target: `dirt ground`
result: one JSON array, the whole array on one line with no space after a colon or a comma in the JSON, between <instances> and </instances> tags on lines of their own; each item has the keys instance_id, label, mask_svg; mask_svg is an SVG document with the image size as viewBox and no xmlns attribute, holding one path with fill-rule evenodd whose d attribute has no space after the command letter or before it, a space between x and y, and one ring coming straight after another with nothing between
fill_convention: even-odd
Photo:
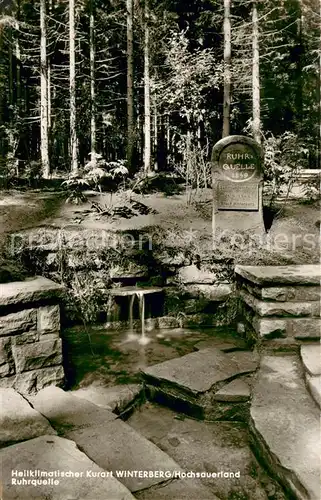
<instances>
[{"instance_id":1,"label":"dirt ground","mask_svg":"<svg viewBox=\"0 0 321 500\"><path fill-rule=\"evenodd\" d=\"M81 229L116 231L131 231L135 230L145 232L151 231L162 237L168 245L181 246L188 242L196 253L202 254L212 249L212 234L211 229L212 219L211 190L202 190L199 194L193 196L193 203L188 206L185 194L166 196L161 193L141 195L127 191L117 194L88 192L88 201L80 205L66 204L62 193L42 193L38 191L31 191L24 193L17 191L0 192L0 243L2 233L15 232L39 226ZM234 258L236 263L278 264L295 263L318 263L320 254L320 203L306 204L299 200L290 200L285 204L280 202L278 206L279 211L266 238L259 244L258 248L243 246L233 239L229 242L221 242L222 256ZM92 209L92 205L96 204L106 210L129 206L134 200L142 203L150 209L150 214L138 214L128 218L103 215Z\"/></svg>"}]
</instances>

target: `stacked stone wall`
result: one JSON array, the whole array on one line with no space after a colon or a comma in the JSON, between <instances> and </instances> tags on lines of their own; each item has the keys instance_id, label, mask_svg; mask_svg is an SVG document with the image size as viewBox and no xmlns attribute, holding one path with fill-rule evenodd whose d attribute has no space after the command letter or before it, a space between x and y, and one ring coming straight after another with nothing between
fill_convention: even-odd
<instances>
[{"instance_id":1,"label":"stacked stone wall","mask_svg":"<svg viewBox=\"0 0 321 500\"><path fill-rule=\"evenodd\" d=\"M21 393L29 393L36 392L48 385L61 385L64 380L64 372L62 362L62 344L60 336L60 312L59 301L63 293L63 287L45 278L36 278L22 282L0 284L0 387L12 387Z\"/></svg>"}]
</instances>

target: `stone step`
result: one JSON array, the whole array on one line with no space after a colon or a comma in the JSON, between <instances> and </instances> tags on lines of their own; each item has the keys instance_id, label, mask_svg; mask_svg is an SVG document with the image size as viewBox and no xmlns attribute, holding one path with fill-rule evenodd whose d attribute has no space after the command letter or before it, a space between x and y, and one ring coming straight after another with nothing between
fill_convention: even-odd
<instances>
[{"instance_id":1,"label":"stone step","mask_svg":"<svg viewBox=\"0 0 321 500\"><path fill-rule=\"evenodd\" d=\"M259 360L257 355L249 351L224 352L216 348L207 348L189 354L185 356L167 361L144 369L142 374L147 386L147 397L160 403L168 405L194 417L209 420L247 420L248 404L243 398L242 402L237 399L239 388L235 393L235 399L215 401L214 395L224 386L236 378L253 372L257 369Z\"/></svg>"},{"instance_id":2,"label":"stone step","mask_svg":"<svg viewBox=\"0 0 321 500\"><path fill-rule=\"evenodd\" d=\"M39 392L33 400L34 407L49 419L53 426L66 438L73 440L82 451L98 465L107 471L112 471L115 477L117 477L117 471L130 471L133 477L122 477L118 478L130 491L135 492L145 489L168 480L165 476L165 472L172 472L180 470L179 466L166 454L124 422L117 418L115 414L106 409L97 406L87 401L55 387L50 387ZM148 477L150 471L160 471L158 477ZM139 475L134 471L142 471Z\"/></svg>"},{"instance_id":3,"label":"stone step","mask_svg":"<svg viewBox=\"0 0 321 500\"><path fill-rule=\"evenodd\" d=\"M254 447L271 471L294 498L316 500L320 500L320 460L321 450L320 427L320 414L309 394L305 385L299 356L264 356L254 385L251 409L251 418L250 425L254 442Z\"/></svg>"},{"instance_id":4,"label":"stone step","mask_svg":"<svg viewBox=\"0 0 321 500\"><path fill-rule=\"evenodd\" d=\"M143 389L142 385L136 384L125 384L112 387L107 387L91 385L72 391L72 395L88 401L96 405L114 412L119 415L136 403L139 404L139 400L143 400Z\"/></svg>"},{"instance_id":5,"label":"stone step","mask_svg":"<svg viewBox=\"0 0 321 500\"><path fill-rule=\"evenodd\" d=\"M307 385L311 395L319 407L321 408L321 375L316 376L312 376L306 375L306 379Z\"/></svg>"},{"instance_id":6,"label":"stone step","mask_svg":"<svg viewBox=\"0 0 321 500\"><path fill-rule=\"evenodd\" d=\"M13 389L9 388L0 388L0 405L1 409L0 418L0 447L34 438L43 435L55 435L56 431L51 426L47 419L37 411L32 408L26 399L25 399Z\"/></svg>"},{"instance_id":7,"label":"stone step","mask_svg":"<svg viewBox=\"0 0 321 500\"><path fill-rule=\"evenodd\" d=\"M272 490L271 500L282 500L284 496L278 496L280 488L258 465L249 445L249 437L247 429L243 423L231 422L206 422L184 417L167 408L153 403L147 403L129 418L128 423L140 433L153 442L173 458L185 471L186 475L167 486L156 487L139 493L136 497L141 500L185 500L194 498L198 500L209 500L215 498L230 500L268 500L264 490Z\"/></svg>"},{"instance_id":8,"label":"stone step","mask_svg":"<svg viewBox=\"0 0 321 500\"><path fill-rule=\"evenodd\" d=\"M300 353L304 368L310 375L314 376L321 375L321 348L320 343L314 343L312 344L307 344L301 345L300 349Z\"/></svg>"},{"instance_id":9,"label":"stone step","mask_svg":"<svg viewBox=\"0 0 321 500\"><path fill-rule=\"evenodd\" d=\"M6 448L0 451L0 460L2 464L0 471L4 500L37 500L41 499L60 500L64 499L83 500L105 499L110 500L130 500L134 498L130 491L120 482L90 460L84 453L79 450L74 442L54 435L45 435ZM25 484L30 480L41 480L43 484ZM41 472L46 473L52 472L49 477L41 476ZM38 475L33 477L30 473ZM21 480L24 484L18 484Z\"/></svg>"}]
</instances>

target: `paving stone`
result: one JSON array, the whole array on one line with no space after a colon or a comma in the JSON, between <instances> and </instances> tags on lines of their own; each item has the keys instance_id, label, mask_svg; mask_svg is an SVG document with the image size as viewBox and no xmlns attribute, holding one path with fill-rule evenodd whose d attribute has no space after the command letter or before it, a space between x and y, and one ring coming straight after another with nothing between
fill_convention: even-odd
<instances>
[{"instance_id":1,"label":"paving stone","mask_svg":"<svg viewBox=\"0 0 321 500\"><path fill-rule=\"evenodd\" d=\"M113 387L105 387L92 385L72 391L72 395L85 399L98 406L120 413L137 398L138 398L142 390L142 386L138 384L127 384L125 385L120 385Z\"/></svg>"},{"instance_id":2,"label":"paving stone","mask_svg":"<svg viewBox=\"0 0 321 500\"><path fill-rule=\"evenodd\" d=\"M107 409L101 408L84 399L73 396L71 392L66 392L59 388L50 386L38 392L36 396L29 398L34 408L45 416L50 421L54 428L62 432L76 428L80 428L94 425L98 425L104 422L108 423L116 419L116 415Z\"/></svg>"},{"instance_id":3,"label":"paving stone","mask_svg":"<svg viewBox=\"0 0 321 500\"><path fill-rule=\"evenodd\" d=\"M41 499L60 500L99 500L134 500L133 496L126 487L94 463L83 453L79 450L74 442L57 436L47 435L8 447L0 451L0 458L3 465L0 471L4 497L7 500L37 500ZM12 484L12 479L22 479L21 477L13 478L12 471L38 471L43 472L58 471L62 476L62 472L70 476L55 478L59 481L59 485L52 485L54 479L51 475L51 484L21 486ZM26 480L39 478L24 477ZM41 478L46 479L50 481L50 478Z\"/></svg>"},{"instance_id":4,"label":"paving stone","mask_svg":"<svg viewBox=\"0 0 321 500\"><path fill-rule=\"evenodd\" d=\"M180 479L178 480L174 480L167 484L158 485L136 493L135 496L138 500L189 500L193 499L202 500L218 500L218 498L210 489L205 486L197 479Z\"/></svg>"},{"instance_id":5,"label":"paving stone","mask_svg":"<svg viewBox=\"0 0 321 500\"><path fill-rule=\"evenodd\" d=\"M321 269L320 265L295 265L273 266L245 266L237 265L235 269L235 273L243 278L260 286L279 285L315 285L320 286L321 273Z\"/></svg>"},{"instance_id":6,"label":"paving stone","mask_svg":"<svg viewBox=\"0 0 321 500\"><path fill-rule=\"evenodd\" d=\"M53 340L47 340L21 345L16 345L12 347L12 350L17 372L33 370L49 366L59 365L62 364L62 343L61 339L55 339Z\"/></svg>"},{"instance_id":7,"label":"paving stone","mask_svg":"<svg viewBox=\"0 0 321 500\"><path fill-rule=\"evenodd\" d=\"M320 315L320 301L306 302L267 302L258 299L244 290L240 290L240 295L247 304L257 313L261 316L311 316L316 317Z\"/></svg>"},{"instance_id":8,"label":"paving stone","mask_svg":"<svg viewBox=\"0 0 321 500\"><path fill-rule=\"evenodd\" d=\"M13 313L0 317L0 336L17 335L26 332L30 330L36 330L37 324L37 313L36 309L25 309L27 310L20 311L16 313ZM1 302L1 296L0 299Z\"/></svg>"},{"instance_id":9,"label":"paving stone","mask_svg":"<svg viewBox=\"0 0 321 500\"><path fill-rule=\"evenodd\" d=\"M197 342L194 346L194 349L199 351L204 349L211 348L218 349L224 352L227 352L235 350L242 350L246 349L246 343L242 339L238 339L234 341L226 341L219 338L213 338Z\"/></svg>"},{"instance_id":10,"label":"paving stone","mask_svg":"<svg viewBox=\"0 0 321 500\"><path fill-rule=\"evenodd\" d=\"M210 421L221 420L247 421L249 416L249 402L214 401L213 396L226 382L236 377L255 371L258 363L258 357L251 352L243 351L224 352L214 348L209 348L144 369L143 375L147 385L147 398L196 418Z\"/></svg>"},{"instance_id":11,"label":"paving stone","mask_svg":"<svg viewBox=\"0 0 321 500\"><path fill-rule=\"evenodd\" d=\"M230 402L241 402L248 401L251 394L249 385L245 381L236 379L229 383L225 385L218 391L214 394L213 399L217 401Z\"/></svg>"},{"instance_id":12,"label":"paving stone","mask_svg":"<svg viewBox=\"0 0 321 500\"><path fill-rule=\"evenodd\" d=\"M305 344L300 347L301 358L306 371L311 375L315 376L317 375L321 375L321 349L320 343L315 344Z\"/></svg>"},{"instance_id":13,"label":"paving stone","mask_svg":"<svg viewBox=\"0 0 321 500\"><path fill-rule=\"evenodd\" d=\"M210 348L191 353L147 368L143 370L143 375L148 379L152 379L162 381L166 381L181 387L195 394L209 390L216 384L224 381L241 374L250 372L256 369L256 365L257 361L254 361L253 353L245 352L229 353L225 354L218 349L213 349ZM244 361L246 366L240 365Z\"/></svg>"},{"instance_id":14,"label":"paving stone","mask_svg":"<svg viewBox=\"0 0 321 500\"><path fill-rule=\"evenodd\" d=\"M1 405L0 422L0 447L17 442L34 438L46 434L56 434L56 433L45 417L31 407L27 400L25 399L13 389L7 388L8 389L0 388L0 401Z\"/></svg>"},{"instance_id":15,"label":"paving stone","mask_svg":"<svg viewBox=\"0 0 321 500\"><path fill-rule=\"evenodd\" d=\"M28 280L21 282L15 282L0 284L0 309L10 305L20 305L38 301L61 297L64 292L64 287L44 277L36 277L38 278Z\"/></svg>"},{"instance_id":16,"label":"paving stone","mask_svg":"<svg viewBox=\"0 0 321 500\"><path fill-rule=\"evenodd\" d=\"M315 376L308 376L307 374L307 384L311 394L313 398L319 407L321 408L321 375Z\"/></svg>"},{"instance_id":17,"label":"paving stone","mask_svg":"<svg viewBox=\"0 0 321 500\"><path fill-rule=\"evenodd\" d=\"M99 425L94 424L83 429L76 429L72 431L67 431L64 436L76 442L79 447L96 463L104 469L112 471L117 478L116 471L164 471L172 472L181 470L179 465L160 449L121 420L118 419L111 422ZM118 477L118 480L122 482L131 492L136 492L164 482L169 479L165 477Z\"/></svg>"},{"instance_id":18,"label":"paving stone","mask_svg":"<svg viewBox=\"0 0 321 500\"><path fill-rule=\"evenodd\" d=\"M320 431L320 417L318 409L309 394L305 385L299 356L265 356L262 360L256 383L254 384L251 409L251 429L254 441L254 445L263 459L283 485L290 491L295 498L314 500L320 500L320 456L321 452Z\"/></svg>"}]
</instances>

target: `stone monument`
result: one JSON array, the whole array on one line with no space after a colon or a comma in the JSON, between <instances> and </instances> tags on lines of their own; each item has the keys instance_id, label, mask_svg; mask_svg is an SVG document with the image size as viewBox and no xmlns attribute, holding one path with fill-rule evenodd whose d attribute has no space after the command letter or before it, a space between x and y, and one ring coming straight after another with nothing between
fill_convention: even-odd
<instances>
[{"instance_id":1,"label":"stone monument","mask_svg":"<svg viewBox=\"0 0 321 500\"><path fill-rule=\"evenodd\" d=\"M213 192L213 237L215 238L225 231L241 233L248 232L256 234L264 234L262 194L263 175L262 162L262 151L259 145L251 138L236 135L226 137L217 142L214 147L212 156Z\"/></svg>"}]
</instances>

